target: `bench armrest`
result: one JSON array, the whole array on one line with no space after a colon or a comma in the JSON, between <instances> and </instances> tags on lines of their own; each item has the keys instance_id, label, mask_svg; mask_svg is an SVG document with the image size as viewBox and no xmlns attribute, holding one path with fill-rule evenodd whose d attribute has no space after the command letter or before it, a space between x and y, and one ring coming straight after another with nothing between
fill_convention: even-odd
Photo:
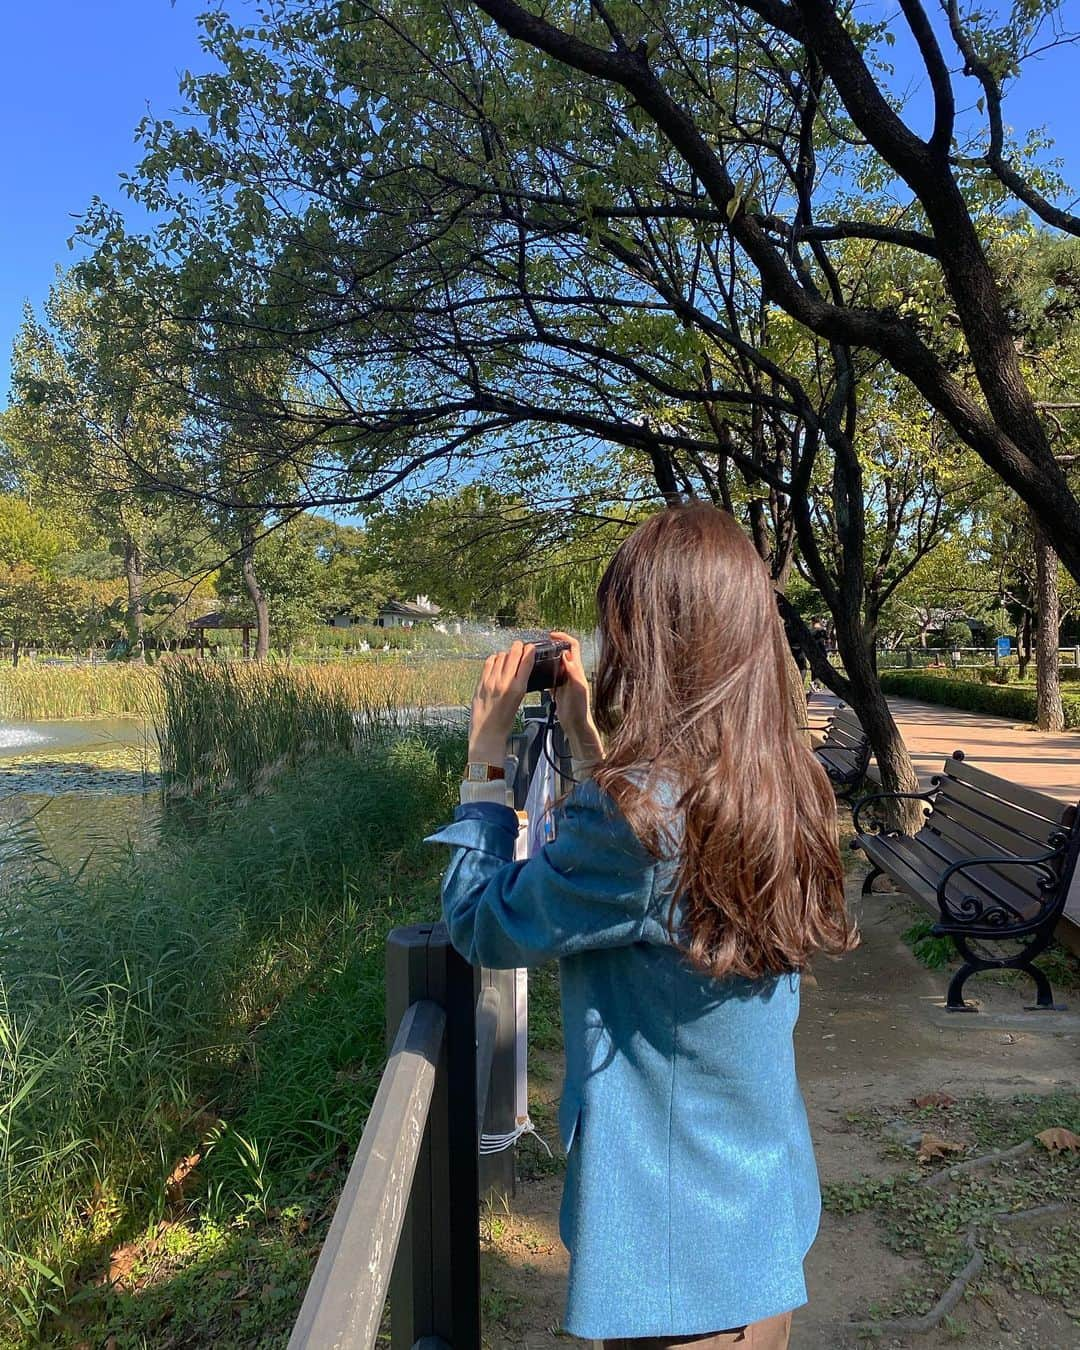
<instances>
[{"instance_id":1,"label":"bench armrest","mask_svg":"<svg viewBox=\"0 0 1080 1350\"><path fill-rule=\"evenodd\" d=\"M944 870L937 884L937 901L943 920L934 925L933 933L941 935L957 933L975 937L1000 937L1006 925L1010 936L1022 936L1041 927L1046 922L1046 905L1037 916L1027 918L1006 901L993 897L985 901L974 895L965 896L951 907L946 896L946 888L952 878L973 867L982 865L1005 866L1027 866L1044 877L1048 888L1060 883L1060 877L1048 864L1062 857L1062 849L1056 849L1041 854L1029 856L1004 855L988 855L956 861Z\"/></svg>"},{"instance_id":2,"label":"bench armrest","mask_svg":"<svg viewBox=\"0 0 1080 1350\"><path fill-rule=\"evenodd\" d=\"M893 792L878 792L860 798L853 809L853 827L856 834L867 832L860 829L860 815L864 807L875 801L884 800L924 800L932 805L938 789L934 788L927 792L921 793Z\"/></svg>"}]
</instances>

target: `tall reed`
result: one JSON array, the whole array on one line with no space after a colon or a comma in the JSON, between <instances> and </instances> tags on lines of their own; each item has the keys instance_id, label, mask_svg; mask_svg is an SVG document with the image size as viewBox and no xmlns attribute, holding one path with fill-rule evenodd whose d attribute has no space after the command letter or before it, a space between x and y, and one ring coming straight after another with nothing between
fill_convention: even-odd
<instances>
[{"instance_id":1,"label":"tall reed","mask_svg":"<svg viewBox=\"0 0 1080 1350\"><path fill-rule=\"evenodd\" d=\"M0 666L0 718L18 722L134 715L151 718L156 714L159 703L158 679L154 669L133 663L100 663L86 666L49 666L25 664L17 668Z\"/></svg>"},{"instance_id":2,"label":"tall reed","mask_svg":"<svg viewBox=\"0 0 1080 1350\"><path fill-rule=\"evenodd\" d=\"M161 711L158 723L163 788L167 799L208 798L231 792L263 793L278 774L316 752L361 749L371 737L380 738L388 726L403 728L426 718L423 711L435 705L462 704L470 694L478 672L476 661L432 661L418 664L359 662L318 666L262 665L185 661L161 666Z\"/></svg>"},{"instance_id":3,"label":"tall reed","mask_svg":"<svg viewBox=\"0 0 1080 1350\"><path fill-rule=\"evenodd\" d=\"M173 826L155 851L117 854L89 874L62 873L39 857L25 858L19 883L0 898L0 1344L37 1345L43 1312L65 1310L77 1271L92 1277L114 1246L168 1207L169 1174L179 1156L203 1154L187 1204L226 1207L221 1219L310 1185L308 1173L333 1158L343 1137L355 1143L382 1064L382 947L388 927L437 914L438 876L444 859L420 840L450 809L453 773L464 753L464 737L429 729L404 738L391 730L369 738L363 759L341 753L318 759L281 778L270 796L227 802L194 833ZM256 1071L261 1056L270 1056L267 1075Z\"/></svg>"}]
</instances>

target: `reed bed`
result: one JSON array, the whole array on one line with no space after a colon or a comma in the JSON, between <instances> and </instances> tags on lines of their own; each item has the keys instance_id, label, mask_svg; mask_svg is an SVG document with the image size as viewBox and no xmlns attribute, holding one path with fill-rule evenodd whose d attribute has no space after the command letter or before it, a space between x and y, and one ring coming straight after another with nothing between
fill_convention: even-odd
<instances>
[{"instance_id":1,"label":"reed bed","mask_svg":"<svg viewBox=\"0 0 1080 1350\"><path fill-rule=\"evenodd\" d=\"M156 669L136 664L100 663L86 666L50 666L25 664L17 668L0 666L0 718L19 722L126 716L155 717L159 707L160 692Z\"/></svg>"},{"instance_id":2,"label":"reed bed","mask_svg":"<svg viewBox=\"0 0 1080 1350\"><path fill-rule=\"evenodd\" d=\"M221 1236L261 1215L267 1223L289 1197L323 1195L302 1212L321 1216L366 1116L383 1062L382 948L390 926L436 915L442 852L423 846L421 837L449 814L465 736L430 728L405 736L388 727L368 738L363 759L340 753L313 760L279 779L272 794L224 803L194 829L173 822L154 851L119 854L83 874L61 872L41 856L24 857L18 884L0 902L0 1345L55 1344L74 1313L82 1336L100 1343L117 1330L132 1344L154 1344L164 1316L179 1344L263 1343L242 1318L274 1315L287 1326L296 1310L206 1298L206 1261L236 1266ZM178 1307L180 1282L166 1281L127 1302L101 1278L118 1246L162 1230L147 1225L166 1220L173 1244L209 1234L188 1304ZM298 1302L325 1225L322 1218L293 1231L282 1260L290 1263L287 1302ZM249 1266L258 1270L264 1248L252 1243Z\"/></svg>"},{"instance_id":3,"label":"reed bed","mask_svg":"<svg viewBox=\"0 0 1080 1350\"><path fill-rule=\"evenodd\" d=\"M234 664L190 661L171 663L160 668L161 702L157 725L165 800L213 799L229 793L264 793L279 774L314 754L330 751L362 751L369 741L381 739L388 728L403 729L429 721L432 708L464 704L471 694L479 669L475 660L441 660L412 664L393 662L362 662L315 666Z\"/></svg>"},{"instance_id":4,"label":"reed bed","mask_svg":"<svg viewBox=\"0 0 1080 1350\"><path fill-rule=\"evenodd\" d=\"M12 721L65 720L132 715L155 721L162 711L162 677L197 666L206 672L202 687L249 681L255 694L276 682L281 689L291 682L298 691L313 691L333 700L348 700L359 714L369 709L429 708L435 705L459 705L469 701L479 670L478 660L461 657L419 656L399 652L310 665L272 662L262 665L168 658L155 666L115 663L74 666L40 666L0 667L0 718Z\"/></svg>"}]
</instances>

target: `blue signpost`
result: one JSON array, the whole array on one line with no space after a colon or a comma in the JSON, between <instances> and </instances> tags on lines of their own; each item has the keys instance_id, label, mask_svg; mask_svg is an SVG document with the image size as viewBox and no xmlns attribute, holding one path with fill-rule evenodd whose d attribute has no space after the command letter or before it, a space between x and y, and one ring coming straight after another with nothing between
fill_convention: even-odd
<instances>
[{"instance_id":1,"label":"blue signpost","mask_svg":"<svg viewBox=\"0 0 1080 1350\"><path fill-rule=\"evenodd\" d=\"M996 657L999 659L1008 657L1011 653L1011 638L1007 636L999 636L996 640Z\"/></svg>"}]
</instances>

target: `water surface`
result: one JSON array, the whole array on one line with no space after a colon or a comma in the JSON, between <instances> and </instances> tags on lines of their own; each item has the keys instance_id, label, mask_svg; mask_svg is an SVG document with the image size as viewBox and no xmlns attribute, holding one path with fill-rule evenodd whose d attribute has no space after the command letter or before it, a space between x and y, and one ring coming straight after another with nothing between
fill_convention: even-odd
<instances>
[{"instance_id":1,"label":"water surface","mask_svg":"<svg viewBox=\"0 0 1080 1350\"><path fill-rule=\"evenodd\" d=\"M78 867L130 843L145 842L153 835L159 816L155 747L152 728L138 718L103 719L0 724L0 838L21 834L66 867Z\"/></svg>"}]
</instances>

